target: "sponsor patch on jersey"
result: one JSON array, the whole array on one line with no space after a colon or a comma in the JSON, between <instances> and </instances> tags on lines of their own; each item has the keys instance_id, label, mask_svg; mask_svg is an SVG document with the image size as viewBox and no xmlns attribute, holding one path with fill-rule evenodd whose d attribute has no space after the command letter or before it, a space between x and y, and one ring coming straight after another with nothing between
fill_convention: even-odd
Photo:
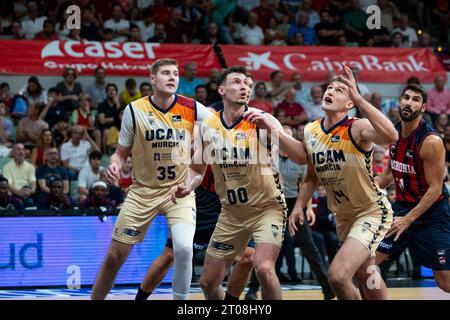
<instances>
[{"instance_id":1,"label":"sponsor patch on jersey","mask_svg":"<svg viewBox=\"0 0 450 320\"><path fill-rule=\"evenodd\" d=\"M437 251L438 255L442 256L445 255L445 250L439 250Z\"/></svg>"},{"instance_id":2,"label":"sponsor patch on jersey","mask_svg":"<svg viewBox=\"0 0 450 320\"><path fill-rule=\"evenodd\" d=\"M161 160L161 156L160 153L155 153L154 156L154 161L160 161Z\"/></svg>"},{"instance_id":3,"label":"sponsor patch on jersey","mask_svg":"<svg viewBox=\"0 0 450 320\"><path fill-rule=\"evenodd\" d=\"M444 256L440 256L439 259L439 263L441 264L445 264L446 262L446 258Z\"/></svg>"},{"instance_id":4,"label":"sponsor patch on jersey","mask_svg":"<svg viewBox=\"0 0 450 320\"><path fill-rule=\"evenodd\" d=\"M181 122L182 118L181 119L181 115L173 115L172 117L172 121L175 122Z\"/></svg>"},{"instance_id":5,"label":"sponsor patch on jersey","mask_svg":"<svg viewBox=\"0 0 450 320\"><path fill-rule=\"evenodd\" d=\"M229 244L221 243L213 240L212 247L218 250L229 251L234 248L234 246Z\"/></svg>"},{"instance_id":6,"label":"sponsor patch on jersey","mask_svg":"<svg viewBox=\"0 0 450 320\"><path fill-rule=\"evenodd\" d=\"M413 158L414 156L414 152L411 150L406 150L406 157Z\"/></svg>"},{"instance_id":7,"label":"sponsor patch on jersey","mask_svg":"<svg viewBox=\"0 0 450 320\"><path fill-rule=\"evenodd\" d=\"M141 231L128 228L124 228L122 233L125 235L132 237L136 237L140 235L138 234L141 234Z\"/></svg>"},{"instance_id":8,"label":"sponsor patch on jersey","mask_svg":"<svg viewBox=\"0 0 450 320\"><path fill-rule=\"evenodd\" d=\"M240 140L245 139L246 139L246 133L244 132L237 132L236 135L236 139L242 139Z\"/></svg>"},{"instance_id":9,"label":"sponsor patch on jersey","mask_svg":"<svg viewBox=\"0 0 450 320\"><path fill-rule=\"evenodd\" d=\"M339 142L341 139L340 135L335 135L337 136L332 136L331 138L331 142L334 143Z\"/></svg>"}]
</instances>

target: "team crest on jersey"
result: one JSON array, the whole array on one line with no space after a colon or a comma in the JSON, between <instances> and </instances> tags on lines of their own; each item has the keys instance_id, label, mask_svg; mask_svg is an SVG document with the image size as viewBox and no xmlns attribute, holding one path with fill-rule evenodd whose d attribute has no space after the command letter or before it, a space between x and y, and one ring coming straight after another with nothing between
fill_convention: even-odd
<instances>
[{"instance_id":1,"label":"team crest on jersey","mask_svg":"<svg viewBox=\"0 0 450 320\"><path fill-rule=\"evenodd\" d=\"M369 230L371 226L371 224L367 222L364 222L362 225L362 232L365 232Z\"/></svg>"},{"instance_id":2,"label":"team crest on jersey","mask_svg":"<svg viewBox=\"0 0 450 320\"><path fill-rule=\"evenodd\" d=\"M340 135L335 135L337 136L332 136L331 138L331 142L334 143L339 142L341 139Z\"/></svg>"},{"instance_id":3,"label":"team crest on jersey","mask_svg":"<svg viewBox=\"0 0 450 320\"><path fill-rule=\"evenodd\" d=\"M181 115L173 115L172 118L172 122L181 122L181 119L182 121Z\"/></svg>"},{"instance_id":4,"label":"team crest on jersey","mask_svg":"<svg viewBox=\"0 0 450 320\"><path fill-rule=\"evenodd\" d=\"M406 157L413 158L414 156L414 152L411 150L406 150Z\"/></svg>"},{"instance_id":5,"label":"team crest on jersey","mask_svg":"<svg viewBox=\"0 0 450 320\"><path fill-rule=\"evenodd\" d=\"M445 250L438 250L437 253L439 256L444 256L445 254Z\"/></svg>"},{"instance_id":6,"label":"team crest on jersey","mask_svg":"<svg viewBox=\"0 0 450 320\"><path fill-rule=\"evenodd\" d=\"M155 121L153 112L151 111L149 111L147 115L147 118L150 125L153 125Z\"/></svg>"},{"instance_id":7,"label":"team crest on jersey","mask_svg":"<svg viewBox=\"0 0 450 320\"><path fill-rule=\"evenodd\" d=\"M445 256L440 256L439 259L439 263L441 264L445 264L446 263L446 259Z\"/></svg>"}]
</instances>

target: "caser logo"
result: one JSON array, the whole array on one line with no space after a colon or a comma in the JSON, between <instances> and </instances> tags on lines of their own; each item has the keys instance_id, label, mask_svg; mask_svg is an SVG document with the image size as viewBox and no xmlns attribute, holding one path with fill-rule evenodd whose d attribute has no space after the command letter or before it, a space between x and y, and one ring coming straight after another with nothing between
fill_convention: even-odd
<instances>
[{"instance_id":1,"label":"caser logo","mask_svg":"<svg viewBox=\"0 0 450 320\"><path fill-rule=\"evenodd\" d=\"M48 43L41 51L41 58L55 57L86 58L102 58L117 59L126 58L139 60L142 59L155 59L154 47L159 47L159 43L147 43L127 42L123 43L115 42L76 41L62 41L56 40Z\"/></svg>"}]
</instances>

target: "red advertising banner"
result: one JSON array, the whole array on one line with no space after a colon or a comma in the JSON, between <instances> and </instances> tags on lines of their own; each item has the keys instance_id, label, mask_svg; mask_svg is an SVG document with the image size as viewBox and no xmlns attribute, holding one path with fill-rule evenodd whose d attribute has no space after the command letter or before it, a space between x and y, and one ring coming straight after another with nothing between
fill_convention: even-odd
<instances>
[{"instance_id":1,"label":"red advertising banner","mask_svg":"<svg viewBox=\"0 0 450 320\"><path fill-rule=\"evenodd\" d=\"M339 74L342 69L341 63L360 68L359 81L381 83L405 83L409 77L415 76L423 82L429 83L434 81L434 77L439 74L445 74L444 68L430 49L367 48L363 47L329 47L325 46L311 47L289 46L252 46L222 45L222 51L227 65L244 65L254 74L256 79L266 81L270 79L270 75L273 71L282 70L288 79L295 73L300 73L305 81L321 82L329 70Z\"/></svg>"},{"instance_id":2,"label":"red advertising banner","mask_svg":"<svg viewBox=\"0 0 450 320\"><path fill-rule=\"evenodd\" d=\"M212 45L190 45L128 42L121 43L115 42L75 41L50 41L2 40L0 44L0 74L50 75L61 75L66 66L75 68L79 74L92 75L96 67L103 66L107 71L107 75L134 76L148 76L150 65L158 58L172 58L177 60L180 66L190 61L196 62L198 67L198 76L208 76L212 67L221 68ZM182 67L179 72L183 72Z\"/></svg>"}]
</instances>

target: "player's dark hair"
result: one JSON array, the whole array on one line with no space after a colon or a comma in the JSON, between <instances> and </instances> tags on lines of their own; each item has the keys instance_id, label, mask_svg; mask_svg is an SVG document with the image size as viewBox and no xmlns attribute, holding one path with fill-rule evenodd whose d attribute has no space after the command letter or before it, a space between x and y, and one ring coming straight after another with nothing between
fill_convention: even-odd
<instances>
[{"instance_id":1,"label":"player's dark hair","mask_svg":"<svg viewBox=\"0 0 450 320\"><path fill-rule=\"evenodd\" d=\"M402 91L400 97L402 97L404 93L408 90L410 90L417 93L420 93L422 97L422 104L427 102L427 94L426 90L419 84L411 83L407 85L406 85L404 89Z\"/></svg>"},{"instance_id":2,"label":"player's dark hair","mask_svg":"<svg viewBox=\"0 0 450 320\"><path fill-rule=\"evenodd\" d=\"M240 73L246 75L244 76L248 76L249 74L245 67L241 66L233 66L224 70L219 77L218 82L218 84L219 86L223 84L226 80L229 74L234 73Z\"/></svg>"}]
</instances>

